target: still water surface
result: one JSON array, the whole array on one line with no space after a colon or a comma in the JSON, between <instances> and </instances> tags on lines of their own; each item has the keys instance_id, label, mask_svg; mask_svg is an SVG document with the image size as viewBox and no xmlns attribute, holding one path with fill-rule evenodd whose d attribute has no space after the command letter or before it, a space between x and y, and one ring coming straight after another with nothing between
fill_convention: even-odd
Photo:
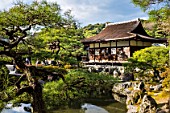
<instances>
[{"instance_id":1,"label":"still water surface","mask_svg":"<svg viewBox=\"0 0 170 113\"><path fill-rule=\"evenodd\" d=\"M103 101L102 103L102 101L98 102L99 101L94 102L94 101L90 103L85 103L81 105L81 108L77 109L70 108L64 109L59 109L55 111L48 111L48 113L126 113L126 107L125 105L118 102L107 102ZM2 113L29 113L31 112L26 112L24 109L24 107L27 107L31 105L29 104L25 104L21 103L21 106L17 107L12 107L12 104L8 104L1 112Z\"/></svg>"},{"instance_id":2,"label":"still water surface","mask_svg":"<svg viewBox=\"0 0 170 113\"><path fill-rule=\"evenodd\" d=\"M125 108L127 107L123 104L116 102L110 104L103 106L103 105L101 106L97 105L99 106L92 104L86 103L81 106L81 109L71 109L59 110L51 112L49 113L125 113L127 112ZM85 107L87 108L82 108Z\"/></svg>"}]
</instances>

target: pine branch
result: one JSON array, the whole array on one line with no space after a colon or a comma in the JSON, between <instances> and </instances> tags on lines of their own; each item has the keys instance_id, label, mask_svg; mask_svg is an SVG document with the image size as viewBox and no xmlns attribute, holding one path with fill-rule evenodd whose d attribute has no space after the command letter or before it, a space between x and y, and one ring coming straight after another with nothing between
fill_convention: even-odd
<instances>
[{"instance_id":1,"label":"pine branch","mask_svg":"<svg viewBox=\"0 0 170 113\"><path fill-rule=\"evenodd\" d=\"M31 86L23 86L23 87L17 90L16 96L18 96L24 93L25 92L29 93L30 95L33 91L33 87Z\"/></svg>"}]
</instances>

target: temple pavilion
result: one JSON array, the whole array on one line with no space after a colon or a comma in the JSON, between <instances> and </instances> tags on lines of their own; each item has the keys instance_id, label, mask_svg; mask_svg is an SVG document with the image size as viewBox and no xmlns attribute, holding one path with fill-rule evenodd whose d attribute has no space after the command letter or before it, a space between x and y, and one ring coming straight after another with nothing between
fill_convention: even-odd
<instances>
[{"instance_id":1,"label":"temple pavilion","mask_svg":"<svg viewBox=\"0 0 170 113\"><path fill-rule=\"evenodd\" d=\"M138 50L142 49L146 47L152 46L153 43L166 43L167 41L167 39L159 38L155 38L148 35L145 31L142 25L141 20L136 20L118 23L111 23L107 24L105 28L98 34L89 38L85 38L82 42L84 44L85 48L87 51L88 55L82 59L85 61L91 63L120 63L127 62L127 59L132 56L133 53Z\"/></svg>"}]
</instances>

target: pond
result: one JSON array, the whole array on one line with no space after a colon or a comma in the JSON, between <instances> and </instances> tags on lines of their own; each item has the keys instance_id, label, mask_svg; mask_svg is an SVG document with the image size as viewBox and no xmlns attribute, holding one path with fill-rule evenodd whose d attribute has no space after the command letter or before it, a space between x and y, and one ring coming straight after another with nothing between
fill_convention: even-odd
<instances>
[{"instance_id":1,"label":"pond","mask_svg":"<svg viewBox=\"0 0 170 113\"><path fill-rule=\"evenodd\" d=\"M88 103L85 103L81 105L81 108L77 109L70 108L64 109L60 109L53 111L48 111L48 113L126 113L126 105L115 101L102 101L94 100L92 101L88 101ZM27 112L24 110L24 106L25 108L30 106L30 104L27 104L21 103L20 106L16 107L12 107L12 104L8 104L1 112L2 113L29 113L31 112Z\"/></svg>"}]
</instances>

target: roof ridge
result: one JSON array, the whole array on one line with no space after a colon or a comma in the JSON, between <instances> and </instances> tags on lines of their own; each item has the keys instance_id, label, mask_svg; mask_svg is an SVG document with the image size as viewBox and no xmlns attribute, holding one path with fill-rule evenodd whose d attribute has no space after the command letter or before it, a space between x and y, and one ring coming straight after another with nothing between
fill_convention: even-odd
<instances>
[{"instance_id":1,"label":"roof ridge","mask_svg":"<svg viewBox=\"0 0 170 113\"><path fill-rule=\"evenodd\" d=\"M126 21L111 23L108 23L107 26L113 25L117 25L121 24L128 23L136 21L140 21L140 18L135 19Z\"/></svg>"}]
</instances>

